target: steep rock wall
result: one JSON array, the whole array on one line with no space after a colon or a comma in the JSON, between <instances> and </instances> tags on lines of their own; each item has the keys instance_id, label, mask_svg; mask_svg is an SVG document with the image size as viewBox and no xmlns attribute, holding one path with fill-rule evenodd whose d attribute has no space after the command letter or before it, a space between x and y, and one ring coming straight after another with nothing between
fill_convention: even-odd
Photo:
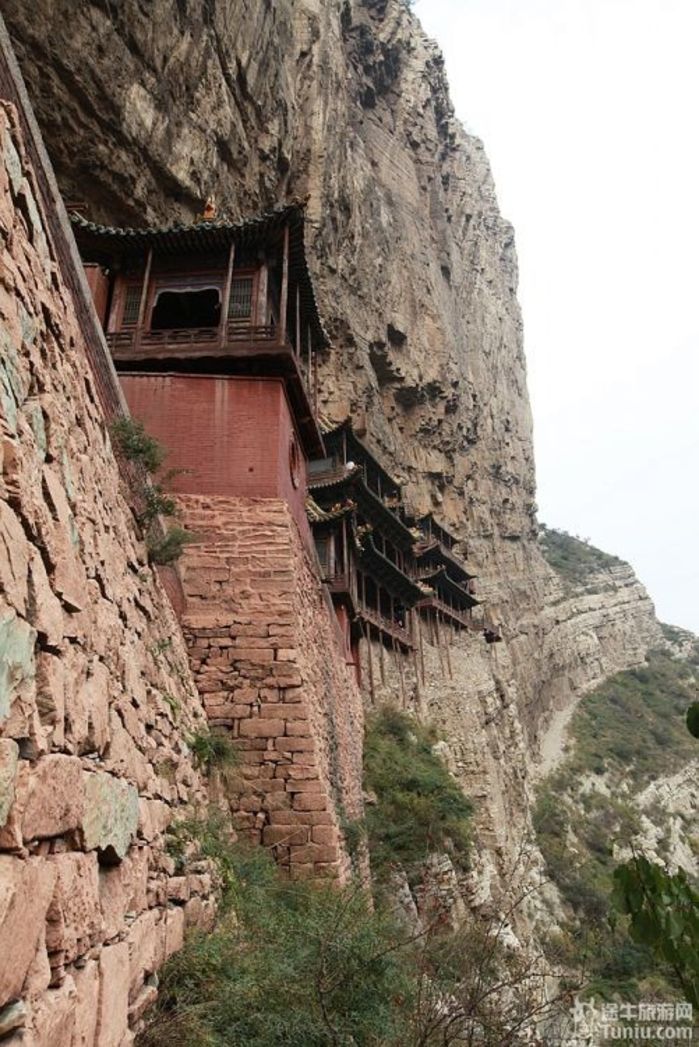
<instances>
[{"instance_id":1,"label":"steep rock wall","mask_svg":"<svg viewBox=\"0 0 699 1047\"><path fill-rule=\"evenodd\" d=\"M12 106L2 103L0 114L0 522L0 1026L13 1046L98 1044L102 1047L124 1047L132 1042L131 1029L155 994L155 973L167 956L181 945L186 925L209 923L214 911L212 876L206 866L177 877L163 837L170 821L206 802L205 786L184 739L205 722L173 611L139 541L85 353L85 347Z\"/></svg>"},{"instance_id":2,"label":"steep rock wall","mask_svg":"<svg viewBox=\"0 0 699 1047\"><path fill-rule=\"evenodd\" d=\"M505 641L490 660L469 643L459 653L459 687L434 685L425 703L454 738L463 732L467 707L484 727L494 722L486 692L516 721L519 740L507 757L522 778L553 710L609 672L639 661L642 644L627 638L654 634L652 607L640 588L627 579L595 604L582 595L564 601L536 543L534 467L512 228L500 215L483 146L454 120L440 52L426 37L403 0L159 0L145 8L135 0L94 0L78 7L69 0L6 0L4 10L66 197L85 202L93 218L133 222L191 218L211 192L224 212L238 216L307 193L311 253L321 304L336 344L322 367L322 407L335 420L350 412L366 420L369 443L404 482L417 510L433 509L468 542L469 560L478 570L480 591L494 620L503 624ZM498 794L507 792L510 772L497 757L500 741L493 726L494 746L481 751L485 783L495 775ZM507 823L499 829L509 839L516 829Z\"/></svg>"}]
</instances>

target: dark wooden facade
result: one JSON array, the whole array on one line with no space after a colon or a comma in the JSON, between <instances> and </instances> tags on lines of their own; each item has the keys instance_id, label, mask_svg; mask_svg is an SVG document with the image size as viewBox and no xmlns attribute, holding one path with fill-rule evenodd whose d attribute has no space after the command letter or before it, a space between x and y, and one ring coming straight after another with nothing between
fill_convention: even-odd
<instances>
[{"instance_id":1,"label":"dark wooden facade","mask_svg":"<svg viewBox=\"0 0 699 1047\"><path fill-rule=\"evenodd\" d=\"M406 514L399 485L353 431L348 421L324 433L326 457L309 463L310 518L324 577L348 631L348 643L355 644L361 636L380 641L384 646L406 653L421 646L421 619L427 622L428 631L439 645L450 630L484 631L471 612L479 604L474 594L475 578L455 550L458 541L429 515L415 519Z\"/></svg>"}]
</instances>

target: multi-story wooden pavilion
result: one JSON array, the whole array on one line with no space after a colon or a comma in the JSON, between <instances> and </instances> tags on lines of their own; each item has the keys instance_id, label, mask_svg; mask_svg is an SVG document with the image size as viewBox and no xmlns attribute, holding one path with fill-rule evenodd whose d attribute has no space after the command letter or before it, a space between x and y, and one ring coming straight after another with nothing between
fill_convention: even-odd
<instances>
[{"instance_id":1,"label":"multi-story wooden pavilion","mask_svg":"<svg viewBox=\"0 0 699 1047\"><path fill-rule=\"evenodd\" d=\"M475 578L455 551L457 539L435 521L433 515L429 514L413 521L421 536L414 548L416 563L414 576L431 588L431 594L419 602L418 607L424 616L436 615L455 628L474 628L472 612L479 602L475 596Z\"/></svg>"}]
</instances>

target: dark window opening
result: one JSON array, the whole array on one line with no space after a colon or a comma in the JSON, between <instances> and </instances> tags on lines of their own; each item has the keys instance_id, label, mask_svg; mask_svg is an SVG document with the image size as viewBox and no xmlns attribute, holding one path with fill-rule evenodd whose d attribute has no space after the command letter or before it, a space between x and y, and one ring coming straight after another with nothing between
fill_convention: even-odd
<instances>
[{"instance_id":1,"label":"dark window opening","mask_svg":"<svg viewBox=\"0 0 699 1047\"><path fill-rule=\"evenodd\" d=\"M159 292L152 314L151 331L178 329L205 328L217 327L220 321L220 294L218 289L211 288L202 290L164 291Z\"/></svg>"}]
</instances>

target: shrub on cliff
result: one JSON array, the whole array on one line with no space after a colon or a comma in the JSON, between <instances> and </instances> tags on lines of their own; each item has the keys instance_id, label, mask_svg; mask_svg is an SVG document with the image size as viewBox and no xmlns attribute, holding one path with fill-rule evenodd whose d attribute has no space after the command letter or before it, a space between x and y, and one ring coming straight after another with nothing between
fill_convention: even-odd
<instances>
[{"instance_id":1,"label":"shrub on cliff","mask_svg":"<svg viewBox=\"0 0 699 1047\"><path fill-rule=\"evenodd\" d=\"M515 1047L526 1040L524 1030L552 1017L568 998L546 992L551 968L541 966L537 956L511 949L506 920L499 914L467 918L457 933L449 933L440 920L411 931L371 901L363 885L323 885L285 880L263 849L243 849L231 843L219 818L181 824L176 834L179 858L198 837L192 858L208 857L216 863L225 886L223 916L213 934L194 933L162 970L159 1000L146 1017L146 1028L139 1038L139 1047L377 1047ZM509 918L529 894L525 890L509 912Z\"/></svg>"},{"instance_id":2,"label":"shrub on cliff","mask_svg":"<svg viewBox=\"0 0 699 1047\"><path fill-rule=\"evenodd\" d=\"M386 707L368 721L364 752L365 786L377 800L367 806L367 825L373 873L380 875L394 865L409 867L438 851L448 852L458 866L466 866L469 845L471 805L435 749L436 733L395 709Z\"/></svg>"},{"instance_id":3,"label":"shrub on cliff","mask_svg":"<svg viewBox=\"0 0 699 1047\"><path fill-rule=\"evenodd\" d=\"M168 565L178 560L187 545L194 540L194 536L178 524L165 529L160 522L162 518L177 518L178 510L176 500L165 492L165 485L182 470L169 470L156 481L155 477L160 471L168 453L157 440L148 434L140 421L129 417L122 417L111 423L110 432L118 452L128 461L137 467L138 475L132 478L131 485L137 504L135 511L136 518L143 532L150 562L159 565Z\"/></svg>"},{"instance_id":4,"label":"shrub on cliff","mask_svg":"<svg viewBox=\"0 0 699 1047\"><path fill-rule=\"evenodd\" d=\"M408 1023L414 986L400 952L406 936L388 917L372 911L365 889L352 885L342 888L284 880L263 850L252 851L230 848L226 859L233 873L228 885L228 902L234 912L224 917L212 935L194 934L163 971L159 1000L140 1039L141 1047L237 1047L241 1045L308 1047L343 1043L400 1045L408 1042Z\"/></svg>"}]
</instances>

